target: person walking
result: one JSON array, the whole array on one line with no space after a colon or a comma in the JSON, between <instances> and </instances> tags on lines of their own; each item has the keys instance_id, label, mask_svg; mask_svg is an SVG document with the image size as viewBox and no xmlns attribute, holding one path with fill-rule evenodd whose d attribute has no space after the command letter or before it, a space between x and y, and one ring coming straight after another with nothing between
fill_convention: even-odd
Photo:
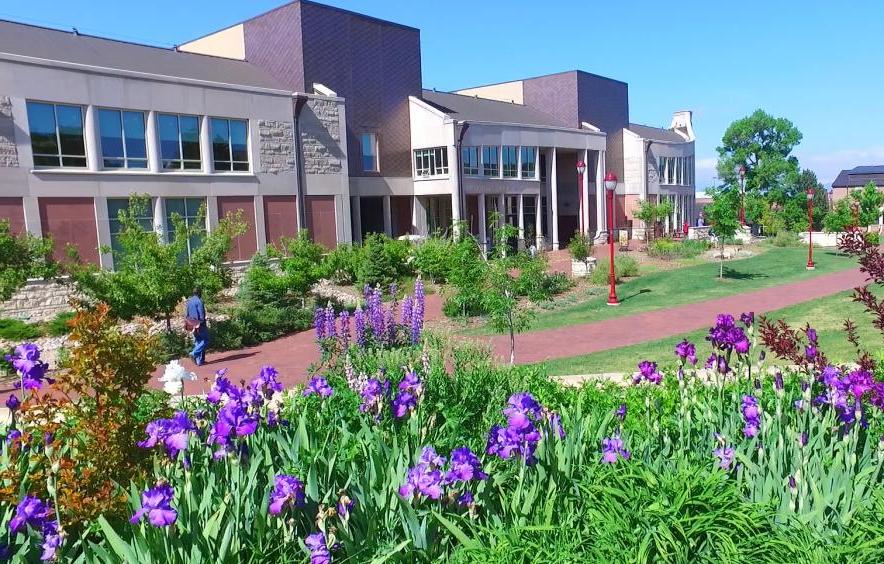
<instances>
[{"instance_id":1,"label":"person walking","mask_svg":"<svg viewBox=\"0 0 884 564\"><path fill-rule=\"evenodd\" d=\"M204 303L201 298L202 293L200 288L194 288L192 296L186 301L185 322L185 328L193 333L194 341L194 347L190 355L197 366L202 366L205 362L205 352L209 342L209 337Z\"/></svg>"}]
</instances>

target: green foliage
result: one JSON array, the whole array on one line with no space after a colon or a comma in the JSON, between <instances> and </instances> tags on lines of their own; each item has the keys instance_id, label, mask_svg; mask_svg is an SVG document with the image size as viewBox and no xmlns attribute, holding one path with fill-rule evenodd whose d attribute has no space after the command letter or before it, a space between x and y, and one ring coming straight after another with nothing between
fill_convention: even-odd
<instances>
[{"instance_id":1,"label":"green foliage","mask_svg":"<svg viewBox=\"0 0 884 564\"><path fill-rule=\"evenodd\" d=\"M291 292L296 295L302 297L306 296L314 284L322 277L323 271L322 265L323 247L313 242L306 230L301 230L296 238L283 240L283 244L287 251L286 255L280 258L279 268L284 279L283 285Z\"/></svg>"},{"instance_id":2,"label":"green foliage","mask_svg":"<svg viewBox=\"0 0 884 564\"><path fill-rule=\"evenodd\" d=\"M413 273L413 268L409 261L411 250L410 242L391 239L383 234L372 233L365 238L362 249L363 259L358 274L358 282L362 286L367 284L373 286L380 285L385 288L403 277Z\"/></svg>"},{"instance_id":3,"label":"green foliage","mask_svg":"<svg viewBox=\"0 0 884 564\"><path fill-rule=\"evenodd\" d=\"M431 237L414 248L414 267L425 279L440 283L447 281L449 275L452 252L454 244L450 239L438 237Z\"/></svg>"},{"instance_id":4,"label":"green foliage","mask_svg":"<svg viewBox=\"0 0 884 564\"><path fill-rule=\"evenodd\" d=\"M591 238L578 230L574 233L568 246L572 259L583 262L593 254L593 242Z\"/></svg>"},{"instance_id":5,"label":"green foliage","mask_svg":"<svg viewBox=\"0 0 884 564\"><path fill-rule=\"evenodd\" d=\"M509 266L504 260L496 260L490 262L488 284L484 292L483 299L484 308L488 315L488 323L493 330L502 333L508 333L510 337L510 365L515 362L515 334L527 330L533 317L533 313L519 304L518 295L519 286L517 280L509 273Z\"/></svg>"},{"instance_id":6,"label":"green foliage","mask_svg":"<svg viewBox=\"0 0 884 564\"><path fill-rule=\"evenodd\" d=\"M3 217L0 221L0 302L8 300L16 291L24 285L29 278L49 278L57 274L57 266L52 259L52 240L35 237L29 234L18 235L11 233L9 221Z\"/></svg>"},{"instance_id":7,"label":"green foliage","mask_svg":"<svg viewBox=\"0 0 884 564\"><path fill-rule=\"evenodd\" d=\"M443 307L444 313L450 317L481 315L485 312L482 295L488 269L488 265L482 257L479 247L475 239L466 237L452 245L449 262L448 289L453 292L447 297Z\"/></svg>"},{"instance_id":8,"label":"green foliage","mask_svg":"<svg viewBox=\"0 0 884 564\"><path fill-rule=\"evenodd\" d=\"M159 234L152 230L144 230L138 219L146 214L150 199L145 196L132 196L128 208L119 212L121 228L119 235L121 251L115 253L115 267L113 271L100 269L94 265L72 264L67 267L72 281L79 291L95 301L108 304L116 316L127 320L139 315L166 320L167 329L171 330L170 320L176 307L196 287L202 288L205 298L209 299L230 283L229 270L223 265L233 238L242 234L246 226L238 216L221 219L217 228L207 235L198 227L203 221L197 220L190 227L177 215L173 216L174 235L169 242L164 242ZM187 241L202 238L203 244L187 260ZM204 218L204 206L199 215Z\"/></svg>"},{"instance_id":9,"label":"green foliage","mask_svg":"<svg viewBox=\"0 0 884 564\"><path fill-rule=\"evenodd\" d=\"M39 327L25 322L18 319L4 318L0 318L0 338L15 342L19 342L31 340L41 336L41 332Z\"/></svg>"},{"instance_id":10,"label":"green foliage","mask_svg":"<svg viewBox=\"0 0 884 564\"><path fill-rule=\"evenodd\" d=\"M636 260L632 257L620 255L615 255L614 267L615 273L615 278L618 282L624 278L631 278L639 276L639 266ZM598 261L596 267L590 275L589 279L592 284L599 285L607 285L609 282L609 274L610 262L606 257Z\"/></svg>"},{"instance_id":11,"label":"green foliage","mask_svg":"<svg viewBox=\"0 0 884 564\"><path fill-rule=\"evenodd\" d=\"M824 229L828 232L835 232L833 233L843 232L855 224L849 198L841 198L824 218L823 223Z\"/></svg>"},{"instance_id":12,"label":"green foliage","mask_svg":"<svg viewBox=\"0 0 884 564\"><path fill-rule=\"evenodd\" d=\"M875 245L880 245L880 233L876 232L867 232L864 236L866 241L870 244Z\"/></svg>"},{"instance_id":13,"label":"green foliage","mask_svg":"<svg viewBox=\"0 0 884 564\"><path fill-rule=\"evenodd\" d=\"M723 278L724 246L727 240L733 238L740 227L739 217L740 195L734 188L713 192L713 202L704 209L712 230L719 241L720 249L720 258L719 279Z\"/></svg>"},{"instance_id":14,"label":"green foliage","mask_svg":"<svg viewBox=\"0 0 884 564\"><path fill-rule=\"evenodd\" d=\"M561 272L547 273L548 263L544 255L540 255L523 262L516 280L516 289L517 295L527 297L533 302L537 303L551 300L554 296L562 293L572 286L570 279Z\"/></svg>"},{"instance_id":15,"label":"green foliage","mask_svg":"<svg viewBox=\"0 0 884 564\"><path fill-rule=\"evenodd\" d=\"M697 257L708 249L707 241L693 240L674 240L670 238L660 238L652 242L648 247L648 255L668 260L679 258L685 259Z\"/></svg>"},{"instance_id":16,"label":"green foliage","mask_svg":"<svg viewBox=\"0 0 884 564\"><path fill-rule=\"evenodd\" d=\"M781 230L770 240L771 244L777 247L796 247L803 246L800 237L796 233L789 231Z\"/></svg>"},{"instance_id":17,"label":"green foliage","mask_svg":"<svg viewBox=\"0 0 884 564\"><path fill-rule=\"evenodd\" d=\"M798 160L790 153L802 140L802 134L788 119L775 117L759 109L749 116L734 121L726 130L723 136L721 146L717 147L719 159L717 166L718 176L729 186L735 188L739 186L739 179L735 169L741 165L746 167L745 187L747 193L758 192L762 194L785 183L796 183L799 173Z\"/></svg>"},{"instance_id":18,"label":"green foliage","mask_svg":"<svg viewBox=\"0 0 884 564\"><path fill-rule=\"evenodd\" d=\"M859 205L859 219L860 225L864 227L877 224L881 213L880 209L884 204L884 192L879 191L874 182L870 182L861 189L863 190L851 192L851 196L855 202Z\"/></svg>"},{"instance_id":19,"label":"green foliage","mask_svg":"<svg viewBox=\"0 0 884 564\"><path fill-rule=\"evenodd\" d=\"M352 284L356 282L362 264L363 254L361 248L352 244L342 243L326 255L322 261L322 277L338 284Z\"/></svg>"},{"instance_id":20,"label":"green foliage","mask_svg":"<svg viewBox=\"0 0 884 564\"><path fill-rule=\"evenodd\" d=\"M192 343L186 334L180 331L172 330L159 332L156 339L157 352L160 362L167 363L173 360L184 358L188 356L193 347Z\"/></svg>"}]
</instances>

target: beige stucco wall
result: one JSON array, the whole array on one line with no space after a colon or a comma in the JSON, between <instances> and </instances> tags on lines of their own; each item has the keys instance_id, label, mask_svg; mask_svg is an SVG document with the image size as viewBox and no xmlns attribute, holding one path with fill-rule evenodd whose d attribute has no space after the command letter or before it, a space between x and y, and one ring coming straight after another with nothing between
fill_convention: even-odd
<instances>
[{"instance_id":1,"label":"beige stucco wall","mask_svg":"<svg viewBox=\"0 0 884 564\"><path fill-rule=\"evenodd\" d=\"M178 46L178 50L182 51L235 59L245 60L245 51L243 25L239 24Z\"/></svg>"},{"instance_id":2,"label":"beige stucco wall","mask_svg":"<svg viewBox=\"0 0 884 564\"><path fill-rule=\"evenodd\" d=\"M520 104L524 103L523 81L514 81L511 82L471 88L456 91L457 93L465 95L476 96L489 99Z\"/></svg>"}]
</instances>

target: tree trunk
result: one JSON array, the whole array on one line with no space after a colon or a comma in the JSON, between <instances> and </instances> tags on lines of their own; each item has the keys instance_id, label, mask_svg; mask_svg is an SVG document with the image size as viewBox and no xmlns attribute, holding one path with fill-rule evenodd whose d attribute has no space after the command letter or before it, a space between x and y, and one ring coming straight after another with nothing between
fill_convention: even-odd
<instances>
[{"instance_id":1,"label":"tree trunk","mask_svg":"<svg viewBox=\"0 0 884 564\"><path fill-rule=\"evenodd\" d=\"M723 279L723 273L724 251L724 247L723 238L720 247L721 247L720 252L720 267L719 280Z\"/></svg>"},{"instance_id":2,"label":"tree trunk","mask_svg":"<svg viewBox=\"0 0 884 564\"><path fill-rule=\"evenodd\" d=\"M512 312L510 311L507 316L508 320L509 331L510 339L510 366L514 366L514 352L515 348L514 329L514 325L513 321Z\"/></svg>"},{"instance_id":3,"label":"tree trunk","mask_svg":"<svg viewBox=\"0 0 884 564\"><path fill-rule=\"evenodd\" d=\"M170 315L171 314L167 313L165 314L166 332L171 333L172 331Z\"/></svg>"}]
</instances>

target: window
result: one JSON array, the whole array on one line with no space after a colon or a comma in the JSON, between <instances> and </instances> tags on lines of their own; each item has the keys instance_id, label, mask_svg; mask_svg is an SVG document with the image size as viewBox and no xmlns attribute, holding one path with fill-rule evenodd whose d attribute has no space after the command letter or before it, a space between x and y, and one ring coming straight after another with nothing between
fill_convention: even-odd
<instances>
[{"instance_id":1,"label":"window","mask_svg":"<svg viewBox=\"0 0 884 564\"><path fill-rule=\"evenodd\" d=\"M123 230L123 226L119 218L121 212L128 212L130 204L130 199L108 199L107 201L111 247L116 256L122 255L122 247L119 240L119 235ZM147 205L136 218L139 224L145 232L154 230L153 215L153 206L149 200Z\"/></svg>"},{"instance_id":2,"label":"window","mask_svg":"<svg viewBox=\"0 0 884 564\"><path fill-rule=\"evenodd\" d=\"M482 146L482 156L483 172L484 176L499 177L499 168L498 147L494 146Z\"/></svg>"},{"instance_id":3,"label":"window","mask_svg":"<svg viewBox=\"0 0 884 564\"><path fill-rule=\"evenodd\" d=\"M448 175L448 168L447 147L437 147L435 148L414 150L415 168L415 173L417 177Z\"/></svg>"},{"instance_id":4,"label":"window","mask_svg":"<svg viewBox=\"0 0 884 564\"><path fill-rule=\"evenodd\" d=\"M533 179L536 178L536 147L521 147L521 178Z\"/></svg>"},{"instance_id":5,"label":"window","mask_svg":"<svg viewBox=\"0 0 884 564\"><path fill-rule=\"evenodd\" d=\"M507 195L505 198L505 218L504 216L505 223L515 227L519 226L518 204L519 196L517 195Z\"/></svg>"},{"instance_id":6,"label":"window","mask_svg":"<svg viewBox=\"0 0 884 564\"><path fill-rule=\"evenodd\" d=\"M362 155L362 171L375 172L379 171L378 164L378 150L377 135L373 133L365 133L360 136L360 140Z\"/></svg>"},{"instance_id":7,"label":"window","mask_svg":"<svg viewBox=\"0 0 884 564\"><path fill-rule=\"evenodd\" d=\"M212 145L214 170L219 171L236 171L249 172L248 145L248 121L217 118L211 118Z\"/></svg>"},{"instance_id":8,"label":"window","mask_svg":"<svg viewBox=\"0 0 884 564\"><path fill-rule=\"evenodd\" d=\"M514 146L503 146L502 151L502 158L503 164L502 169L503 173L503 177L510 178L518 177L518 148Z\"/></svg>"},{"instance_id":9,"label":"window","mask_svg":"<svg viewBox=\"0 0 884 564\"><path fill-rule=\"evenodd\" d=\"M680 185L691 186L694 182L694 156L686 157L659 157L658 162L658 171L661 184Z\"/></svg>"},{"instance_id":10,"label":"window","mask_svg":"<svg viewBox=\"0 0 884 564\"><path fill-rule=\"evenodd\" d=\"M147 168L147 157L145 139L145 121L143 112L111 109L98 109L101 149L104 168Z\"/></svg>"},{"instance_id":11,"label":"window","mask_svg":"<svg viewBox=\"0 0 884 564\"><path fill-rule=\"evenodd\" d=\"M480 172L479 147L463 147L462 152L463 174L466 175L472 175L477 176Z\"/></svg>"},{"instance_id":12,"label":"window","mask_svg":"<svg viewBox=\"0 0 884 564\"><path fill-rule=\"evenodd\" d=\"M202 168L199 138L200 134L200 127L199 118L195 116L164 114L157 115L162 163L163 170L198 170Z\"/></svg>"},{"instance_id":13,"label":"window","mask_svg":"<svg viewBox=\"0 0 884 564\"><path fill-rule=\"evenodd\" d=\"M524 237L526 241L526 245L534 244L534 240L536 239L536 196L523 196Z\"/></svg>"},{"instance_id":14,"label":"window","mask_svg":"<svg viewBox=\"0 0 884 564\"><path fill-rule=\"evenodd\" d=\"M27 109L34 163L37 167L79 167L83 168L87 167L83 125L82 108L78 106L33 102L27 101Z\"/></svg>"},{"instance_id":15,"label":"window","mask_svg":"<svg viewBox=\"0 0 884 564\"><path fill-rule=\"evenodd\" d=\"M167 241L172 242L175 237L175 216L179 217L188 228L197 227L197 232L189 238L187 246L187 258L191 256L194 251L202 245L205 234L205 210L206 200L202 198L167 198L164 200Z\"/></svg>"}]
</instances>

